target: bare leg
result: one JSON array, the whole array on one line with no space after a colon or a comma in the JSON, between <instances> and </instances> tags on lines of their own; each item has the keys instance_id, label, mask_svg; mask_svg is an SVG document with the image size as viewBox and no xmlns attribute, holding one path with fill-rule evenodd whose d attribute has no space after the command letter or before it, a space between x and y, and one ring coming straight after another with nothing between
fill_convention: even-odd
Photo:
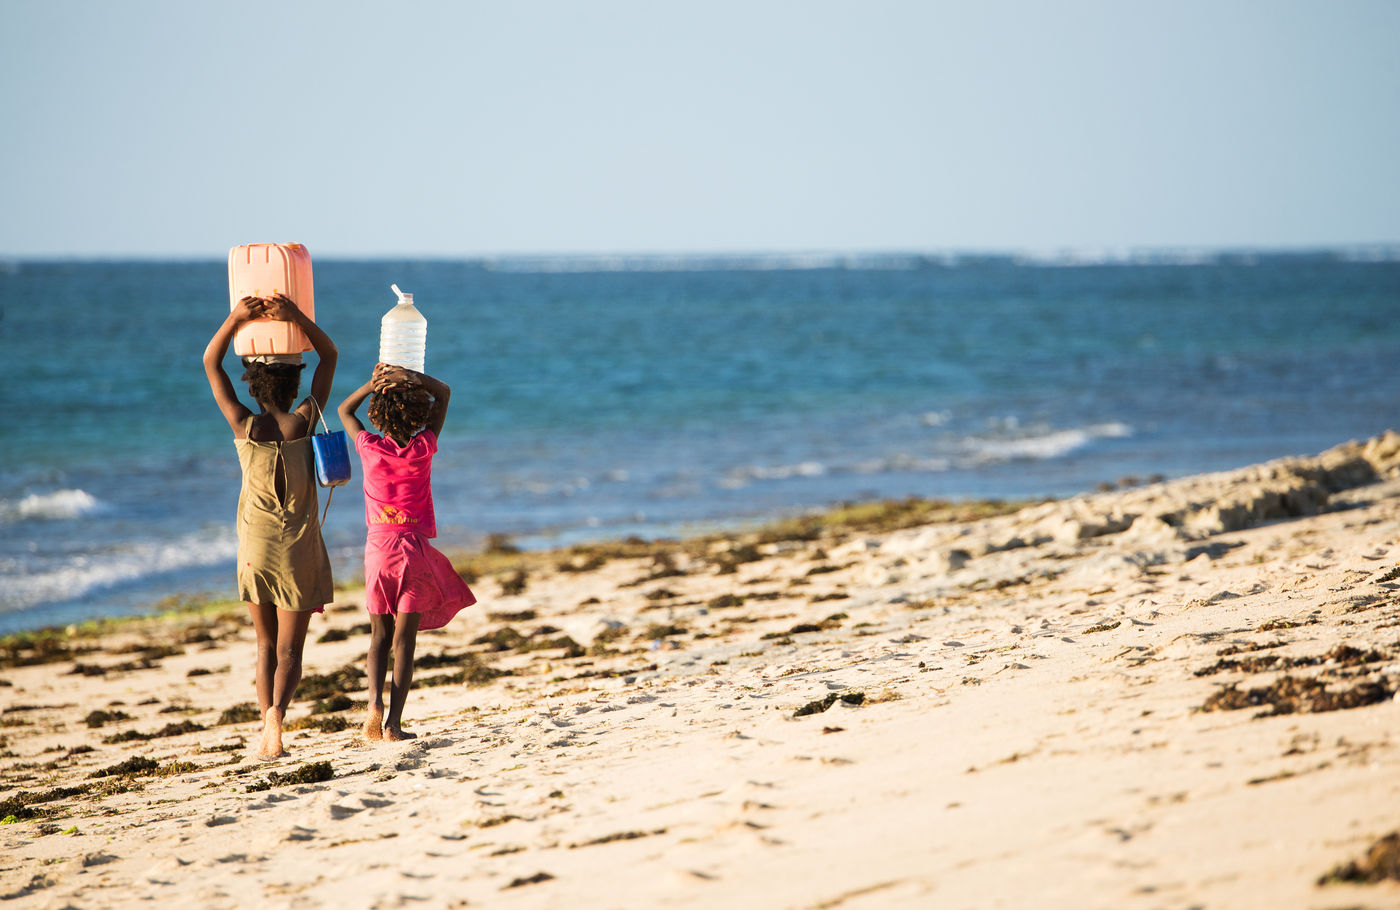
<instances>
[{"instance_id":1,"label":"bare leg","mask_svg":"<svg viewBox=\"0 0 1400 910\"><path fill-rule=\"evenodd\" d=\"M283 724L285 713L293 698L302 674L302 653L311 613L282 611L278 618L276 654L276 670L273 678L271 706L264 711L264 732L259 758L270 759L286 755L282 742Z\"/></svg>"},{"instance_id":2,"label":"bare leg","mask_svg":"<svg viewBox=\"0 0 1400 910\"><path fill-rule=\"evenodd\" d=\"M393 638L394 665L389 709L384 729L384 738L391 741L400 741L415 738L416 734L404 732L401 727L401 718L407 694L412 683L414 654L416 643L416 636L420 615L416 613L403 613L398 616Z\"/></svg>"},{"instance_id":3,"label":"bare leg","mask_svg":"<svg viewBox=\"0 0 1400 910\"><path fill-rule=\"evenodd\" d=\"M382 730L384 711L383 692L391 645L395 630L394 616L386 614L370 614L371 638L367 659L368 693L368 711L363 730L366 740L377 741L383 738Z\"/></svg>"},{"instance_id":4,"label":"bare leg","mask_svg":"<svg viewBox=\"0 0 1400 910\"><path fill-rule=\"evenodd\" d=\"M249 613L254 625L256 637L255 685L260 717L264 715L272 703L273 681L277 665L277 654L276 647L278 632L277 610L273 604L261 604L247 603Z\"/></svg>"},{"instance_id":5,"label":"bare leg","mask_svg":"<svg viewBox=\"0 0 1400 910\"><path fill-rule=\"evenodd\" d=\"M301 612L281 611L279 617L277 648L277 671L274 678L273 705L283 712L289 707L301 678L304 644L312 612Z\"/></svg>"},{"instance_id":6,"label":"bare leg","mask_svg":"<svg viewBox=\"0 0 1400 910\"><path fill-rule=\"evenodd\" d=\"M272 706L272 698L277 665L277 649L278 623L277 610L273 604L256 604L250 602L247 606L255 628L256 638L255 688L259 707L259 715L263 722L260 743L255 753L261 758L268 758L268 745L269 726L267 716Z\"/></svg>"}]
</instances>

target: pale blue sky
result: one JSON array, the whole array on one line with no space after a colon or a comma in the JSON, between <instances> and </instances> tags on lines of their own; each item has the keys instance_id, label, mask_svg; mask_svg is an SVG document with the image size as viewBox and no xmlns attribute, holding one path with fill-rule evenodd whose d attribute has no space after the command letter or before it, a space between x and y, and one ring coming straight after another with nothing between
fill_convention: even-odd
<instances>
[{"instance_id":1,"label":"pale blue sky","mask_svg":"<svg viewBox=\"0 0 1400 910\"><path fill-rule=\"evenodd\" d=\"M219 258L232 243L300 240L318 256L627 252L1051 250L1081 248L1313 246L1400 243L1400 2L1179 1L1167 2L822 2L314 2L250 3L0 0L0 255L169 255Z\"/></svg>"}]
</instances>

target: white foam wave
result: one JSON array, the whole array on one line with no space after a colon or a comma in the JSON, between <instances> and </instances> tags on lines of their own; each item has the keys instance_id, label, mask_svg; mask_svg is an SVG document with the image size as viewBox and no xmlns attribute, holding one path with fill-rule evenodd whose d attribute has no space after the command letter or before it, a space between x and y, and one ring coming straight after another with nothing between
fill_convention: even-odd
<instances>
[{"instance_id":1,"label":"white foam wave","mask_svg":"<svg viewBox=\"0 0 1400 910\"><path fill-rule=\"evenodd\" d=\"M797 477L813 477L825 475L828 470L827 466L818 461L807 461L798 464L769 466L748 466L730 469L719 482L719 486L728 489L736 489L741 488L756 480L782 480Z\"/></svg>"},{"instance_id":2,"label":"white foam wave","mask_svg":"<svg viewBox=\"0 0 1400 910\"><path fill-rule=\"evenodd\" d=\"M940 473L949 470L952 466L950 459L938 457L922 457L901 453L890 457L866 460L852 465L849 472L859 474L904 473Z\"/></svg>"},{"instance_id":3,"label":"white foam wave","mask_svg":"<svg viewBox=\"0 0 1400 910\"><path fill-rule=\"evenodd\" d=\"M43 494L31 494L18 500L0 500L0 523L10 523L32 520L64 520L82 517L103 511L106 507L99 499L80 489L66 489Z\"/></svg>"},{"instance_id":4,"label":"white foam wave","mask_svg":"<svg viewBox=\"0 0 1400 910\"><path fill-rule=\"evenodd\" d=\"M973 438L966 440L969 460L974 464L1024 460L1045 460L1062 457L1086 446L1097 439L1129 437L1133 432L1132 427L1120 422L1109 422L1083 427L1052 431L1015 438Z\"/></svg>"},{"instance_id":5,"label":"white foam wave","mask_svg":"<svg viewBox=\"0 0 1400 910\"><path fill-rule=\"evenodd\" d=\"M0 580L0 610L16 610L51 602L73 600L102 589L183 569L211 566L234 557L237 550L236 534L231 529L195 532L167 542L146 542L124 546L111 551L72 556L63 566L26 572Z\"/></svg>"}]
</instances>

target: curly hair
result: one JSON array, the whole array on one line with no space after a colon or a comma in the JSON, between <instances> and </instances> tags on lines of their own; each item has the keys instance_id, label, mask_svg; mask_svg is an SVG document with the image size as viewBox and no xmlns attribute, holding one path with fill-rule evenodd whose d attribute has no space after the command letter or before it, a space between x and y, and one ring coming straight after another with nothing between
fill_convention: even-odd
<instances>
[{"instance_id":1,"label":"curly hair","mask_svg":"<svg viewBox=\"0 0 1400 910\"><path fill-rule=\"evenodd\" d=\"M305 364L267 363L255 361L244 361L245 371L241 378L248 383L249 393L257 403L265 408L271 406L284 411L291 410L299 389L300 376Z\"/></svg>"},{"instance_id":2,"label":"curly hair","mask_svg":"<svg viewBox=\"0 0 1400 910\"><path fill-rule=\"evenodd\" d=\"M406 445L428 422L431 416L434 402L432 395L422 386L393 386L373 395L367 411L370 421L381 434L390 437L401 446Z\"/></svg>"}]
</instances>

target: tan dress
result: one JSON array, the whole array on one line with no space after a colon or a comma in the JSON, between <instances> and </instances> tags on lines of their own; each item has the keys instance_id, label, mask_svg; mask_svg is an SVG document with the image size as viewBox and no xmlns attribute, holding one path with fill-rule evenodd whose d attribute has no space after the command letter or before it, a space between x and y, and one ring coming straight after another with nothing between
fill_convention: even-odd
<instances>
[{"instance_id":1,"label":"tan dress","mask_svg":"<svg viewBox=\"0 0 1400 910\"><path fill-rule=\"evenodd\" d=\"M283 442L260 442L246 438L253 422L251 415L245 424L245 439L234 439L244 477L238 504L238 583L240 599L254 603L272 603L281 610L322 612L323 605L334 599L330 561L321 533L317 490L310 436ZM285 479L285 502L279 499L275 488L279 463Z\"/></svg>"}]
</instances>

